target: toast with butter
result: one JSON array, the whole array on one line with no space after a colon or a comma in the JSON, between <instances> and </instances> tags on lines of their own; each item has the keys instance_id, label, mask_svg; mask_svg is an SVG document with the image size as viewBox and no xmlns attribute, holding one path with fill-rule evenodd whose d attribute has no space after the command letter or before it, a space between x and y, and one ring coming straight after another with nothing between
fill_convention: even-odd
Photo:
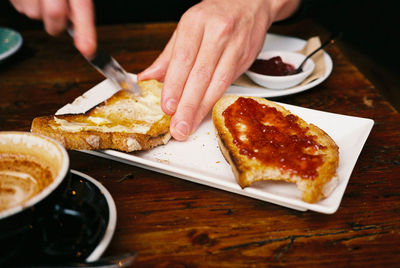
<instances>
[{"instance_id":1,"label":"toast with butter","mask_svg":"<svg viewBox=\"0 0 400 268\"><path fill-rule=\"evenodd\" d=\"M241 97L233 95L225 95L215 105L212 112L212 116L221 151L231 167L237 181L242 188L246 187L257 181L269 180L296 183L298 188L302 191L302 199L307 202L314 203L326 196L333 190L337 183L336 172L339 160L339 148L330 136L315 125L306 122L277 103L256 97Z\"/></svg>"},{"instance_id":2,"label":"toast with butter","mask_svg":"<svg viewBox=\"0 0 400 268\"><path fill-rule=\"evenodd\" d=\"M160 106L162 83L155 80L147 80L138 83L142 90L141 96L136 97L130 91L120 90L107 100L93 108L84 114L73 114L38 117L33 120L31 128L32 132L39 133L48 136L57 140L68 149L87 150L115 149L121 151L130 152L140 150L145 150L168 142L171 136L169 132L170 116L163 113Z\"/></svg>"}]
</instances>

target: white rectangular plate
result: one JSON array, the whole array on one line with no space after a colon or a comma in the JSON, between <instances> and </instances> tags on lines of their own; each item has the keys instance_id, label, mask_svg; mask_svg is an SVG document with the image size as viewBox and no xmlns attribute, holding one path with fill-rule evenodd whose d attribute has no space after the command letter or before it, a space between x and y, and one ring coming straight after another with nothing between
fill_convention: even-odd
<instances>
[{"instance_id":1,"label":"white rectangular plate","mask_svg":"<svg viewBox=\"0 0 400 268\"><path fill-rule=\"evenodd\" d=\"M290 105L281 104L286 108L306 121L315 124L329 134L338 145L340 158L338 170L339 183L330 196L314 204L307 203L301 200L301 193L294 184L279 182L263 182L256 185L242 189L237 183L229 165L225 160L219 149L211 116L207 117L198 130L185 142L180 142L172 140L166 145L157 147L148 151L131 153L126 153L112 150L98 151L83 151L88 153L174 176L179 178L265 201L302 211L310 210L322 213L329 214L335 213L339 206L353 169L365 142L374 124L373 120L324 112ZM107 84L103 82L92 88L100 90Z\"/></svg>"}]
</instances>

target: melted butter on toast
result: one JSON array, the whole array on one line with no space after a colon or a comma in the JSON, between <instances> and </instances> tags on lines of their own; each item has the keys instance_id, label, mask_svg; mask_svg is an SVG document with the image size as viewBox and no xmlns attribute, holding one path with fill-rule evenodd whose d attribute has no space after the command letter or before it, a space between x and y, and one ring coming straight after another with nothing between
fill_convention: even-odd
<instances>
[{"instance_id":1,"label":"melted butter on toast","mask_svg":"<svg viewBox=\"0 0 400 268\"><path fill-rule=\"evenodd\" d=\"M160 104L162 84L154 80L138 82L142 89L142 96L134 96L130 91L122 90L113 95L112 97L94 108L85 114L75 115L69 115L55 116L52 128L70 132L90 131L113 132L120 132L131 133L148 134L151 129L157 128L157 123L164 125L170 122L165 122L168 116L163 113Z\"/></svg>"}]
</instances>

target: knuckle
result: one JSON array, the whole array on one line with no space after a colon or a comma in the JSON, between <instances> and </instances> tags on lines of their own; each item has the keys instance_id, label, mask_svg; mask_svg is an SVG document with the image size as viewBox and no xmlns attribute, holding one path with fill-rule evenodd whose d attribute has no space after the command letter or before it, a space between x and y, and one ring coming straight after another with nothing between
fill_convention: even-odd
<instances>
[{"instance_id":1,"label":"knuckle","mask_svg":"<svg viewBox=\"0 0 400 268\"><path fill-rule=\"evenodd\" d=\"M173 81L165 81L162 91L162 97L165 99L167 99L176 95L178 95L178 92L181 90L182 86L181 84Z\"/></svg>"},{"instance_id":2,"label":"knuckle","mask_svg":"<svg viewBox=\"0 0 400 268\"><path fill-rule=\"evenodd\" d=\"M54 8L47 10L46 16L51 20L64 20L65 16L66 18L66 13L63 9Z\"/></svg>"},{"instance_id":3,"label":"knuckle","mask_svg":"<svg viewBox=\"0 0 400 268\"><path fill-rule=\"evenodd\" d=\"M218 74L217 74L215 78L217 88L223 90L221 89L225 90L230 85L232 81L232 77L233 77L231 73L227 72L222 72Z\"/></svg>"},{"instance_id":4,"label":"knuckle","mask_svg":"<svg viewBox=\"0 0 400 268\"><path fill-rule=\"evenodd\" d=\"M252 53L251 53L247 51L245 51L240 59L239 65L246 65L246 66L251 64L253 61L253 57Z\"/></svg>"},{"instance_id":5,"label":"knuckle","mask_svg":"<svg viewBox=\"0 0 400 268\"><path fill-rule=\"evenodd\" d=\"M186 25L200 24L204 18L204 16L207 14L204 14L204 9L200 7L196 6L194 6L188 10L182 15L180 20L178 24L178 28L182 26L183 25L188 26Z\"/></svg>"},{"instance_id":6,"label":"knuckle","mask_svg":"<svg viewBox=\"0 0 400 268\"><path fill-rule=\"evenodd\" d=\"M181 50L175 53L175 59L182 67L186 67L190 66L192 61L193 57L191 52L185 49L181 49Z\"/></svg>"},{"instance_id":7,"label":"knuckle","mask_svg":"<svg viewBox=\"0 0 400 268\"><path fill-rule=\"evenodd\" d=\"M181 104L181 114L184 116L192 116L197 109L197 107L194 103L188 102L186 102Z\"/></svg>"},{"instance_id":8,"label":"knuckle","mask_svg":"<svg viewBox=\"0 0 400 268\"><path fill-rule=\"evenodd\" d=\"M216 18L215 26L216 25L217 25L216 29L217 33L221 36L229 35L229 34L233 33L235 25L235 20L233 17L227 16L220 16Z\"/></svg>"},{"instance_id":9,"label":"knuckle","mask_svg":"<svg viewBox=\"0 0 400 268\"><path fill-rule=\"evenodd\" d=\"M241 23L244 25L250 26L254 25L255 21L255 18L253 13L249 11L246 12L246 11L241 14Z\"/></svg>"},{"instance_id":10,"label":"knuckle","mask_svg":"<svg viewBox=\"0 0 400 268\"><path fill-rule=\"evenodd\" d=\"M182 17L183 20L187 20L198 19L202 18L205 10L202 6L203 5L194 5L194 6L187 10L188 11L184 13Z\"/></svg>"},{"instance_id":11,"label":"knuckle","mask_svg":"<svg viewBox=\"0 0 400 268\"><path fill-rule=\"evenodd\" d=\"M211 73L208 67L206 66L198 66L200 67L196 67L195 71L194 69L194 74L196 78L196 80L205 81L209 81L211 78Z\"/></svg>"},{"instance_id":12,"label":"knuckle","mask_svg":"<svg viewBox=\"0 0 400 268\"><path fill-rule=\"evenodd\" d=\"M253 46L253 48L251 45L244 43L242 44L241 45L239 51L241 51L238 55L238 66L245 66L243 65L249 66L256 58L258 54L258 50L259 51L257 46Z\"/></svg>"}]
</instances>

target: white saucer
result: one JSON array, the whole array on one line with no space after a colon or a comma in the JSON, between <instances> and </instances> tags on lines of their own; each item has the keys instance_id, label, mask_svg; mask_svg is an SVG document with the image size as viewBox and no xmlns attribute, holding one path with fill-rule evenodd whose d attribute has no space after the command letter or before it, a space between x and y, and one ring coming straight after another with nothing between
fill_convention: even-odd
<instances>
[{"instance_id":1,"label":"white saucer","mask_svg":"<svg viewBox=\"0 0 400 268\"><path fill-rule=\"evenodd\" d=\"M103 237L99 243L85 260L88 262L92 262L98 260L102 255L107 248L113 236L116 226L117 215L115 203L111 195L105 187L101 183L89 176L81 172L71 169L70 172L88 181L94 185L103 195L105 199L108 206L109 215L108 219L108 223Z\"/></svg>"}]
</instances>

